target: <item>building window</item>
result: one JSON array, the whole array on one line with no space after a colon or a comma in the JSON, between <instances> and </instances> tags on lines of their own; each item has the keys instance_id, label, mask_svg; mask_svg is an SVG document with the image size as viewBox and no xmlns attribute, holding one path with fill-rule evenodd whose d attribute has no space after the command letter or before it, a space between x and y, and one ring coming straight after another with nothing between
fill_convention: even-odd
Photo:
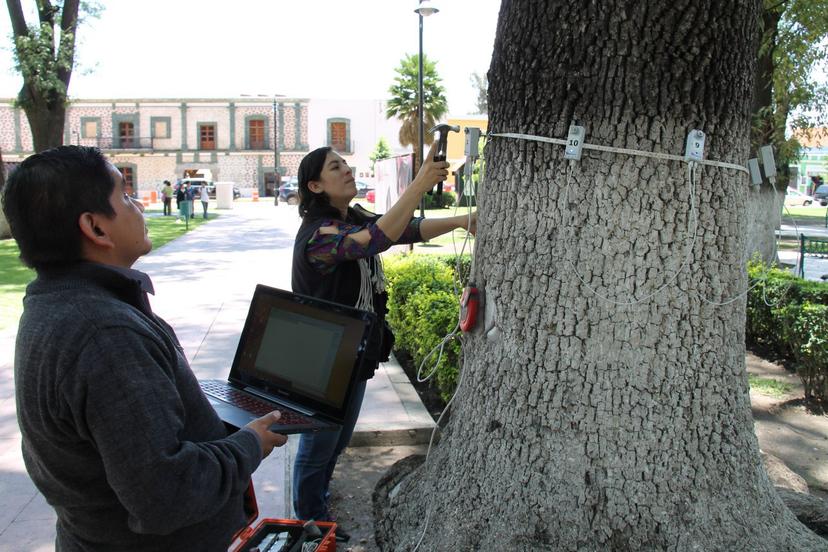
<instances>
[{"instance_id":1,"label":"building window","mask_svg":"<svg viewBox=\"0 0 828 552\"><path fill-rule=\"evenodd\" d=\"M151 121L152 135L153 138L170 138L170 118L166 117L153 117Z\"/></svg>"},{"instance_id":2,"label":"building window","mask_svg":"<svg viewBox=\"0 0 828 552\"><path fill-rule=\"evenodd\" d=\"M215 125L211 124L201 124L199 127L199 149L204 150L216 150Z\"/></svg>"},{"instance_id":3,"label":"building window","mask_svg":"<svg viewBox=\"0 0 828 552\"><path fill-rule=\"evenodd\" d=\"M347 144L347 127L345 122L332 122L330 125L330 145L335 151L340 152L348 151Z\"/></svg>"},{"instance_id":4,"label":"building window","mask_svg":"<svg viewBox=\"0 0 828 552\"><path fill-rule=\"evenodd\" d=\"M87 119L82 122L81 129L81 138L98 138L99 121L96 119Z\"/></svg>"},{"instance_id":5,"label":"building window","mask_svg":"<svg viewBox=\"0 0 828 552\"><path fill-rule=\"evenodd\" d=\"M121 122L118 124L119 134L119 143L121 148L130 148L135 146L135 137L134 124L131 122Z\"/></svg>"},{"instance_id":6,"label":"building window","mask_svg":"<svg viewBox=\"0 0 828 552\"><path fill-rule=\"evenodd\" d=\"M254 150L261 150L266 149L265 130L265 123L264 119L252 119L248 121L248 148Z\"/></svg>"},{"instance_id":7,"label":"building window","mask_svg":"<svg viewBox=\"0 0 828 552\"><path fill-rule=\"evenodd\" d=\"M124 181L124 192L132 196L134 195L135 189L135 172L133 167L123 166L118 167L123 177Z\"/></svg>"}]
</instances>

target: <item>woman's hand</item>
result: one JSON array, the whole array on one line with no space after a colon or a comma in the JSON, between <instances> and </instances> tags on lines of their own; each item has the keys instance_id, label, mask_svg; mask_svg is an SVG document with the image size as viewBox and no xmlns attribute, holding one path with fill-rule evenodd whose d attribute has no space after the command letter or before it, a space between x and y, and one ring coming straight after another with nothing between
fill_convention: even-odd
<instances>
[{"instance_id":1,"label":"woman's hand","mask_svg":"<svg viewBox=\"0 0 828 552\"><path fill-rule=\"evenodd\" d=\"M445 161L434 161L434 157L437 151L438 145L436 140L431 146L417 175L411 185L421 194L431 190L437 183L447 180L449 163Z\"/></svg>"},{"instance_id":2,"label":"woman's hand","mask_svg":"<svg viewBox=\"0 0 828 552\"><path fill-rule=\"evenodd\" d=\"M477 213L476 211L469 216L463 216L463 222L462 227L468 232L473 235L476 235Z\"/></svg>"}]
</instances>

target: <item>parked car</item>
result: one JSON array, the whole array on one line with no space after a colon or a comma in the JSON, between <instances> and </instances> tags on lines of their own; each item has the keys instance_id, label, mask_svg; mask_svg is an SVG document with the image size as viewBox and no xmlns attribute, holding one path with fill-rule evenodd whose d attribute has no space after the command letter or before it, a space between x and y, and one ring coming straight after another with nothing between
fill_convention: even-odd
<instances>
[{"instance_id":1,"label":"parked car","mask_svg":"<svg viewBox=\"0 0 828 552\"><path fill-rule=\"evenodd\" d=\"M358 180L356 182L357 193L356 198L366 198L368 191L373 189L366 183Z\"/></svg>"},{"instance_id":2,"label":"parked car","mask_svg":"<svg viewBox=\"0 0 828 552\"><path fill-rule=\"evenodd\" d=\"M798 191L790 188L786 189L785 206L808 206L812 204L814 200L813 196L809 196Z\"/></svg>"},{"instance_id":3,"label":"parked car","mask_svg":"<svg viewBox=\"0 0 828 552\"><path fill-rule=\"evenodd\" d=\"M284 203L291 205L298 205L299 201L298 184L298 177L291 177L288 181L280 185L278 193L275 199L275 204Z\"/></svg>"},{"instance_id":4,"label":"parked car","mask_svg":"<svg viewBox=\"0 0 828 552\"><path fill-rule=\"evenodd\" d=\"M814 193L813 198L820 203L821 206L828 206L828 184L824 184L817 187Z\"/></svg>"}]
</instances>

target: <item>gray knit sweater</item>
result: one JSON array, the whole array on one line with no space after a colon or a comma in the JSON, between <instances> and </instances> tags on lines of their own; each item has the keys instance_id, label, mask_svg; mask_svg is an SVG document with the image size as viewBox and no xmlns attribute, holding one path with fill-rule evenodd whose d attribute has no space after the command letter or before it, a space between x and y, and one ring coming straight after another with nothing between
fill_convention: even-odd
<instances>
[{"instance_id":1,"label":"gray knit sweater","mask_svg":"<svg viewBox=\"0 0 828 552\"><path fill-rule=\"evenodd\" d=\"M17 338L15 358L15 387L24 461L31 478L58 514L56 546L58 551L226 550L235 531L245 524L241 497L262 456L258 437L248 429L229 435L202 393L171 327L152 313L141 285L142 273L83 262L64 270L42 271L28 287Z\"/></svg>"}]
</instances>

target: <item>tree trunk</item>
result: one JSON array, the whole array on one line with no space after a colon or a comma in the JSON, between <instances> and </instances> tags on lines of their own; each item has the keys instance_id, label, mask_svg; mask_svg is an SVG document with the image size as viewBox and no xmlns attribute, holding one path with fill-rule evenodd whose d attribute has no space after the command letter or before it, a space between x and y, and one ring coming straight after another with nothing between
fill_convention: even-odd
<instances>
[{"instance_id":1,"label":"tree trunk","mask_svg":"<svg viewBox=\"0 0 828 552\"><path fill-rule=\"evenodd\" d=\"M777 182L775 190L770 184L764 183L757 189L748 191L746 205L747 222L745 259L748 260L758 255L767 265L778 261L775 230L779 229L782 221L785 192L789 182L784 178L780 178Z\"/></svg>"},{"instance_id":2,"label":"tree trunk","mask_svg":"<svg viewBox=\"0 0 828 552\"><path fill-rule=\"evenodd\" d=\"M825 543L799 523L777 496L762 466L753 429L744 359L745 271L743 263L748 176L731 169L704 167L691 185L686 163L585 150L581 161L567 164L561 146L494 137L487 148L487 176L481 193L474 280L484 291L487 326L465 336L463 374L449 424L427 462L379 497L376 539L385 550L411 550L428 524L419 550L626 550L825 550ZM565 137L572 119L587 127L586 143L682 155L688 131L701 128L707 135L705 157L743 165L748 157L758 4L755 0L711 1L607 0L603 2L503 0L489 76L490 131Z\"/></svg>"},{"instance_id":3,"label":"tree trunk","mask_svg":"<svg viewBox=\"0 0 828 552\"><path fill-rule=\"evenodd\" d=\"M10 227L9 226L4 212L2 203L3 197L3 189L5 185L5 166L2 159L2 151L0 151L0 240L7 239L11 237Z\"/></svg>"},{"instance_id":4,"label":"tree trunk","mask_svg":"<svg viewBox=\"0 0 828 552\"><path fill-rule=\"evenodd\" d=\"M24 86L20 94L21 102L32 132L33 145L35 152L40 152L63 144L66 107L66 97L49 98L26 96L28 87Z\"/></svg>"},{"instance_id":5,"label":"tree trunk","mask_svg":"<svg viewBox=\"0 0 828 552\"><path fill-rule=\"evenodd\" d=\"M778 9L762 9L761 14L762 27L760 31L762 39L757 46L757 63L752 106L753 122L751 130L751 157L757 156L758 147L768 144L776 145L784 141L784 127L778 130L776 120L786 121L787 116L777 117L774 112L773 91L773 81L775 68L774 56L782 11ZM788 184L787 179L780 178L775 188L767 182L763 182L758 189L750 191L747 196L746 258L750 259L757 253L766 264L774 263L778 260L776 246L775 230L780 228L786 189Z\"/></svg>"}]
</instances>

